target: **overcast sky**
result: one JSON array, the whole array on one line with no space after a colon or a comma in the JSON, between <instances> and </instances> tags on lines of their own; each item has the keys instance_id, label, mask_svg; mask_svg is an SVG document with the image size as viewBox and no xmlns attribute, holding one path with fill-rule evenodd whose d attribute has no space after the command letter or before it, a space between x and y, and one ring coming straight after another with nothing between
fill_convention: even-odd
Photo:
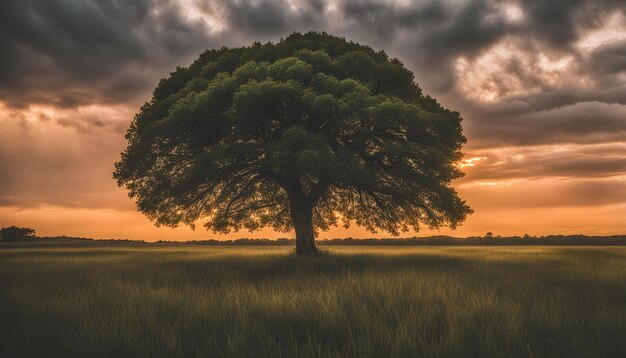
<instances>
[{"instance_id":1,"label":"overcast sky","mask_svg":"<svg viewBox=\"0 0 626 358\"><path fill-rule=\"evenodd\" d=\"M466 177L453 184L475 212L457 231L443 230L438 233L460 235L507 234L626 234L626 8L622 0L431 1L285 0L235 1L111 0L1 0L0 13L0 227L14 224L36 228L41 235L70 235L154 240L220 238L202 230L156 228L137 212L123 189L117 188L112 176L113 165L125 145L124 132L141 105L149 99L156 84L177 66L187 66L206 48L247 45L255 41L275 41L295 31L324 31L372 46L400 59L415 74L417 83L446 107L461 112L468 143L464 149ZM365 237L373 235L355 227L320 234L322 238L341 236ZM252 234L239 232L228 237L280 237L289 235L264 231Z\"/></svg>"}]
</instances>

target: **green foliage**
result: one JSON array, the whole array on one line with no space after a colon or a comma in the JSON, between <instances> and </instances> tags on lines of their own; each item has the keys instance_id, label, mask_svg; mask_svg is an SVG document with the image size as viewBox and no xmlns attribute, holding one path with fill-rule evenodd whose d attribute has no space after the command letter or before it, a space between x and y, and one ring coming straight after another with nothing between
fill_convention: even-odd
<instances>
[{"instance_id":1,"label":"green foliage","mask_svg":"<svg viewBox=\"0 0 626 358\"><path fill-rule=\"evenodd\" d=\"M0 229L0 241L10 242L23 241L31 239L35 237L35 229L13 226Z\"/></svg>"},{"instance_id":2,"label":"green foliage","mask_svg":"<svg viewBox=\"0 0 626 358\"><path fill-rule=\"evenodd\" d=\"M399 61L365 46L323 33L295 33L278 43L254 44L249 47L206 51L188 68L178 68L155 89L153 97L136 116L126 136L129 143L113 175L137 202L138 209L160 225L175 226L181 223L193 226L198 219L205 219L207 229L222 232L244 228L253 230L268 226L280 231L291 230L294 212L311 212L314 229L327 229L341 220L345 226L354 221L372 231L383 229L394 234L407 229L418 230L422 223L432 228L459 225L471 211L450 186L452 180L463 175L455 165L462 155L460 150L464 141L459 113L444 109L432 98L423 96L412 75Z\"/></svg>"},{"instance_id":3,"label":"green foliage","mask_svg":"<svg viewBox=\"0 0 626 358\"><path fill-rule=\"evenodd\" d=\"M45 245L0 250L0 357L625 357L626 247L365 247L331 247L332 254L305 260L289 254L291 247L240 247L98 244L76 243L74 247Z\"/></svg>"}]
</instances>

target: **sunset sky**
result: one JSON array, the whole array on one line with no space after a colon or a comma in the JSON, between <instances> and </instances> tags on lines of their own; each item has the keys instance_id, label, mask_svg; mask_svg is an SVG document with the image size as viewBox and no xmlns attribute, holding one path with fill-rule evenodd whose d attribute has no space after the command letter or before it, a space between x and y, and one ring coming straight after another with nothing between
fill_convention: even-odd
<instances>
[{"instance_id":1,"label":"sunset sky","mask_svg":"<svg viewBox=\"0 0 626 358\"><path fill-rule=\"evenodd\" d=\"M621 0L527 0L523 1L453 0L386 1L260 0L255 1L91 0L2 0L0 8L0 227L15 225L35 228L38 234L154 240L292 236L269 231L232 233L223 237L203 230L157 228L137 211L132 202L112 178L113 165L126 145L124 134L138 108L149 99L160 78L166 77L177 66L188 66L204 49L248 45L255 41L276 41L295 31L323 30L383 50L402 61L415 75L424 92L438 99L445 107L461 112L467 143L462 166L467 175L453 185L475 211L458 230L422 231L416 235L447 234L458 236L482 235L489 231L501 235L588 234L593 235L626 234L626 7ZM388 233L371 234L355 226L349 229L337 228L318 237L389 237Z\"/></svg>"}]
</instances>

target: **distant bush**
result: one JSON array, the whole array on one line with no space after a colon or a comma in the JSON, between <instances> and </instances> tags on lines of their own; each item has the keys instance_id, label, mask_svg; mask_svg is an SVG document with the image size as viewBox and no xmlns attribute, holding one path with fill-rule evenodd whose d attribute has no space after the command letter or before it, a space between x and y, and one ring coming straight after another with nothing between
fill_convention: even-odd
<instances>
[{"instance_id":1,"label":"distant bush","mask_svg":"<svg viewBox=\"0 0 626 358\"><path fill-rule=\"evenodd\" d=\"M0 229L0 237L1 241L8 242L26 241L31 240L35 238L35 229L13 226Z\"/></svg>"}]
</instances>

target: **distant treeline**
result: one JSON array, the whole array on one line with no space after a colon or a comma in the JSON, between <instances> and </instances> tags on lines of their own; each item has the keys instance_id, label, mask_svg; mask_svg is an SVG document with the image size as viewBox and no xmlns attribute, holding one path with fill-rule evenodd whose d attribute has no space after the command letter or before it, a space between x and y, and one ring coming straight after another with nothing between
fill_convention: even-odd
<instances>
[{"instance_id":1,"label":"distant treeline","mask_svg":"<svg viewBox=\"0 0 626 358\"><path fill-rule=\"evenodd\" d=\"M445 236L414 237L408 238L367 238L363 239L347 238L323 239L317 241L319 245L367 245L371 246L398 245L408 246L431 245L626 245L626 235L600 236L573 235L523 236L507 236L507 237L489 235L481 237L475 236L464 238ZM30 242L69 243L118 244L174 245L186 244L191 245L235 246L258 245L294 245L296 241L292 238L266 239L256 239L244 238L233 240L217 240L213 239L184 241L185 242L160 240L156 242L147 242L143 240L113 239L97 239L62 236L56 237L38 237L27 240Z\"/></svg>"},{"instance_id":2,"label":"distant treeline","mask_svg":"<svg viewBox=\"0 0 626 358\"><path fill-rule=\"evenodd\" d=\"M461 238L446 236L414 237L410 238L356 239L349 238L339 239L321 240L320 243L327 245L436 245L626 245L626 235L602 236L570 235L550 235L537 237L533 236L488 237L473 237Z\"/></svg>"},{"instance_id":3,"label":"distant treeline","mask_svg":"<svg viewBox=\"0 0 626 358\"><path fill-rule=\"evenodd\" d=\"M317 241L319 245L403 245L411 246L414 245L626 245L626 235L602 236L570 235L551 235L538 237L532 236L490 237L474 237L460 238L448 236L415 237L409 238L383 238L379 239L373 238L360 239L348 238L340 238L320 240ZM295 239L290 239L284 238L275 240L263 239L250 239L244 238L235 240L215 240L187 241L188 244L209 245L291 245L295 243Z\"/></svg>"}]
</instances>

